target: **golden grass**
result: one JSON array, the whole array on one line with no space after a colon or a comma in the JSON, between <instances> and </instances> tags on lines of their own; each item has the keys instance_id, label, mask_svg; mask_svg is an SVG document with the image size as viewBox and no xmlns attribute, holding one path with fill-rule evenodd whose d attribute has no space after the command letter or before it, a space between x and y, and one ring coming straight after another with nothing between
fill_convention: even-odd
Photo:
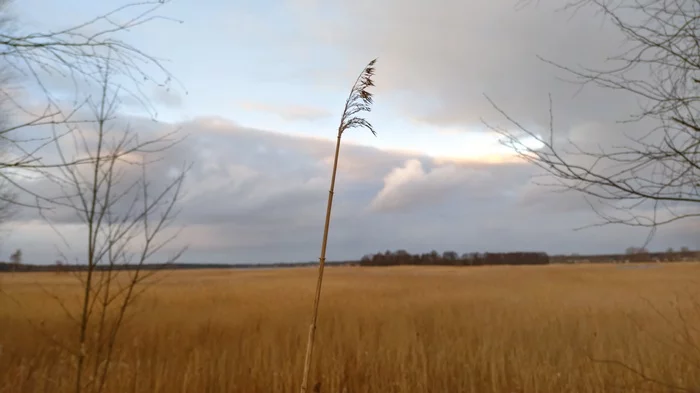
<instances>
[{"instance_id":1,"label":"golden grass","mask_svg":"<svg viewBox=\"0 0 700 393\"><path fill-rule=\"evenodd\" d=\"M335 268L327 269L319 321L312 382L322 381L321 392L568 392L649 391L652 385L633 385L641 379L617 365L589 359L619 360L665 382L696 389L700 388L700 351L688 344L674 347L673 338L683 336L678 310L691 329L700 326L700 310L687 301L699 288L694 280L700 277L700 264L681 263L646 269L626 269L612 265L452 268L445 267ZM298 392L316 273L313 268L246 271L165 271L135 305L120 338L115 364L110 374L107 392ZM71 308L76 307L80 286L71 275L39 274L0 275L0 307L0 392L70 392L72 375L70 359L29 324L33 320L58 339L75 340L75 331L56 302L45 291L58 295ZM690 335L698 340L698 330L690 330Z\"/></svg>"}]
</instances>

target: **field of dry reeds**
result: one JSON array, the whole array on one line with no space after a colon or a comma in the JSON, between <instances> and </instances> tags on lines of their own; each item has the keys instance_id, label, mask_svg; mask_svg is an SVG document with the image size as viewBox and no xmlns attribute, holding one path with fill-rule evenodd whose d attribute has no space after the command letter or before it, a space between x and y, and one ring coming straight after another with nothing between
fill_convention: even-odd
<instances>
[{"instance_id":1,"label":"field of dry reeds","mask_svg":"<svg viewBox=\"0 0 700 393\"><path fill-rule=\"evenodd\" d=\"M446 267L332 268L326 270L311 382L320 382L320 392L417 392L612 392L671 391L671 387L700 390L700 309L691 299L699 292L700 264L680 263L676 264L450 268ZM315 269L301 269L168 271L158 273L141 296L132 304L117 340L104 392L242 392L298 392L316 274ZM75 324L65 315L79 306L80 282L69 273L0 274L0 393L73 392L74 363L68 349L77 341Z\"/></svg>"}]
</instances>

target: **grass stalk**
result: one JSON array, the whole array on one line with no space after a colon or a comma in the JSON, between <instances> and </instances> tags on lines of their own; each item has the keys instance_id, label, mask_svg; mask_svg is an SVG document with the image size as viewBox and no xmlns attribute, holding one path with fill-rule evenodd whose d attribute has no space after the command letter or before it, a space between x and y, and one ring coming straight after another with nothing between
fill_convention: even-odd
<instances>
[{"instance_id":1,"label":"grass stalk","mask_svg":"<svg viewBox=\"0 0 700 393\"><path fill-rule=\"evenodd\" d=\"M366 66L356 80L346 101L338 130L331 180L329 191L319 263L316 288L313 305L311 321L309 328L301 388L301 393L306 393L312 360L322 286L331 213L338 162L341 140L343 132L351 128L359 127L369 129L376 137L376 133L371 124L365 119L356 115L361 112L371 112L372 94L366 89L374 85L372 78L374 74L376 59L372 59Z\"/></svg>"}]
</instances>

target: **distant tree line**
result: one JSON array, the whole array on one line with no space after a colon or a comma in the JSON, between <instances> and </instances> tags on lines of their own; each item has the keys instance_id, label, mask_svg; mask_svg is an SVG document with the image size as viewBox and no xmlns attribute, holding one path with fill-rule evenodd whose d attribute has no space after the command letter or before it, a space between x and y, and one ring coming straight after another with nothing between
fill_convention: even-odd
<instances>
[{"instance_id":1,"label":"distant tree line","mask_svg":"<svg viewBox=\"0 0 700 393\"><path fill-rule=\"evenodd\" d=\"M153 263L143 264L139 269L144 271L157 270L188 270L211 269L259 269L282 268L307 267L314 267L318 265L318 261L311 261L307 262L251 263L234 263L230 264L216 263ZM11 262L4 262L0 261L0 273L5 272L48 272L61 273L86 271L89 267L84 264L68 264L63 261L57 260L53 265L47 264L19 264ZM134 270L134 266L127 264L116 264L112 266L95 266L94 271L125 271ZM347 266L358 265L358 260L353 261L331 261L327 262L327 266Z\"/></svg>"},{"instance_id":2,"label":"distant tree line","mask_svg":"<svg viewBox=\"0 0 700 393\"><path fill-rule=\"evenodd\" d=\"M665 252L651 252L644 248L639 248L629 247L624 254L577 255L556 255L551 257L552 263L616 263L639 262L677 262L700 261L700 251L693 251L684 246L679 252L670 249Z\"/></svg>"},{"instance_id":3,"label":"distant tree line","mask_svg":"<svg viewBox=\"0 0 700 393\"><path fill-rule=\"evenodd\" d=\"M650 252L645 249L634 249L630 248L623 254L576 255L549 255L545 253L519 252L503 253L466 253L460 255L453 251L447 251L440 254L436 251L422 254L410 254L404 250L365 255L361 260L337 261L328 261L326 266L350 266L437 265L463 266L504 265L533 265L579 263L603 263L700 261L700 251L691 251L685 246L678 251L670 250L663 252ZM290 263L235 263L229 264L207 263L151 263L142 265L140 270L154 270L171 269L176 270L199 269L241 269L311 267L319 265L317 261ZM56 261L53 265L43 264L23 264L21 251L17 250L10 257L10 262L0 262L0 272L51 272L60 273L86 271L87 265L69 264L63 261ZM134 266L124 265L113 265L111 270L132 270ZM95 270L106 270L104 266L96 266Z\"/></svg>"},{"instance_id":4,"label":"distant tree line","mask_svg":"<svg viewBox=\"0 0 700 393\"><path fill-rule=\"evenodd\" d=\"M399 250L394 252L386 250L386 252L366 255L360 260L360 266L384 266L407 265L417 265L426 266L433 265L466 266L507 265L545 265L550 263L549 256L543 252L535 252L481 253L476 252L460 254L454 251L446 251L440 254L436 251L422 254L411 254L404 250Z\"/></svg>"}]
</instances>

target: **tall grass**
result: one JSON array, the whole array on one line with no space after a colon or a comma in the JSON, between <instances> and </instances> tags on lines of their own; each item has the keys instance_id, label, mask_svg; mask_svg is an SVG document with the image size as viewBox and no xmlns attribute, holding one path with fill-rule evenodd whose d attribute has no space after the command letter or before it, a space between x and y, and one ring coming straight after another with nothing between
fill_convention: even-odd
<instances>
[{"instance_id":1,"label":"tall grass","mask_svg":"<svg viewBox=\"0 0 700 393\"><path fill-rule=\"evenodd\" d=\"M346 100L337 132L337 136L332 173L328 197L320 255L312 313L309 329L300 392L306 393L312 360L322 287L330 222L341 141L342 136L344 132L353 128L366 128L376 136L376 132L370 122L359 115L363 112L370 112L373 101L373 94L367 90L374 85L373 78L375 70L376 59L373 59L365 66L353 85L350 93ZM315 385L314 390L319 390L319 385Z\"/></svg>"},{"instance_id":2,"label":"tall grass","mask_svg":"<svg viewBox=\"0 0 700 393\"><path fill-rule=\"evenodd\" d=\"M328 268L321 305L325 327L317 332L318 346L310 383L321 382L321 392L612 392L672 391L643 381L641 377L610 361L619 361L644 372L648 378L669 382L688 389L700 387L700 370L691 363L700 361L700 355L688 345L680 347L667 340L682 332L668 322L678 323L678 309L691 327L700 325L698 310L682 300L699 290L693 277L700 277L700 264L675 264L656 269L622 269L612 266L490 267L470 268L414 267L380 268ZM123 326L106 385L106 392L298 392L306 338L305 323L314 288L315 270L306 268L252 271L180 271L163 273L133 306ZM42 274L18 274L1 276L4 295L0 295L0 393L71 391L74 376L72 359L31 327L38 323L58 338L74 337L74 329L44 290L58 294L67 307L79 307L80 285L68 275Z\"/></svg>"}]
</instances>

